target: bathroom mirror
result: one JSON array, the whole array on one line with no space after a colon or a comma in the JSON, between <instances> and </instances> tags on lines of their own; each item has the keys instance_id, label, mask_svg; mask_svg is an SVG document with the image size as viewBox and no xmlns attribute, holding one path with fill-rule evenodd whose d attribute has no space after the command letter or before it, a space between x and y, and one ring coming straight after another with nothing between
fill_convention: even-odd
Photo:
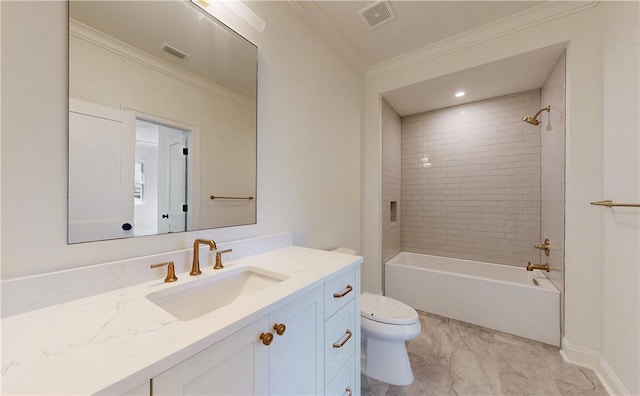
<instances>
[{"instance_id":1,"label":"bathroom mirror","mask_svg":"<svg viewBox=\"0 0 640 396\"><path fill-rule=\"evenodd\" d=\"M257 47L190 2L180 1L69 1L69 162L68 243L74 243L250 224L256 223L256 167Z\"/></svg>"}]
</instances>

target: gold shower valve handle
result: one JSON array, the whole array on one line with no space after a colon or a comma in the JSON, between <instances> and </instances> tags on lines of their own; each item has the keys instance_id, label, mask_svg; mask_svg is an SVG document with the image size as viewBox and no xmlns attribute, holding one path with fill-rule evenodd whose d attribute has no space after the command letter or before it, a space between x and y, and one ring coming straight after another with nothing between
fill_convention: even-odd
<instances>
[{"instance_id":1,"label":"gold shower valve handle","mask_svg":"<svg viewBox=\"0 0 640 396\"><path fill-rule=\"evenodd\" d=\"M277 335L281 336L285 333L286 329L286 328L285 324L281 323L279 324L275 324L273 328L275 331Z\"/></svg>"},{"instance_id":2,"label":"gold shower valve handle","mask_svg":"<svg viewBox=\"0 0 640 396\"><path fill-rule=\"evenodd\" d=\"M546 256L549 256L550 254L550 243L549 239L545 239L543 244L540 244L534 245L534 248L544 251Z\"/></svg>"},{"instance_id":3,"label":"gold shower valve handle","mask_svg":"<svg viewBox=\"0 0 640 396\"><path fill-rule=\"evenodd\" d=\"M261 339L263 344L267 346L271 344L273 340L274 337L272 333L268 332L269 333L261 333L260 338Z\"/></svg>"}]
</instances>

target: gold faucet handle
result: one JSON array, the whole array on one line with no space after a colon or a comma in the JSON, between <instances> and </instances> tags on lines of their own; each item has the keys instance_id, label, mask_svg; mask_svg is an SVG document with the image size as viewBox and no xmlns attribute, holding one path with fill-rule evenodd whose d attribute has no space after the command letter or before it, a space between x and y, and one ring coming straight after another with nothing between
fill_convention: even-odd
<instances>
[{"instance_id":1,"label":"gold faucet handle","mask_svg":"<svg viewBox=\"0 0 640 396\"><path fill-rule=\"evenodd\" d=\"M216 261L214 266L213 269L220 269L224 268L222 264L222 254L231 252L234 250L230 249L224 249L226 250L217 251L216 254Z\"/></svg>"},{"instance_id":2,"label":"gold faucet handle","mask_svg":"<svg viewBox=\"0 0 640 396\"><path fill-rule=\"evenodd\" d=\"M546 256L549 256L550 254L550 243L549 239L545 239L544 242L545 243L534 245L534 249L535 248L539 250L543 250L544 251Z\"/></svg>"},{"instance_id":3,"label":"gold faucet handle","mask_svg":"<svg viewBox=\"0 0 640 396\"><path fill-rule=\"evenodd\" d=\"M165 266L167 266L167 273L166 277L164 281L166 283L174 282L178 279L176 275L175 274L175 268L173 260L165 263L154 264L149 267L153 269Z\"/></svg>"}]
</instances>

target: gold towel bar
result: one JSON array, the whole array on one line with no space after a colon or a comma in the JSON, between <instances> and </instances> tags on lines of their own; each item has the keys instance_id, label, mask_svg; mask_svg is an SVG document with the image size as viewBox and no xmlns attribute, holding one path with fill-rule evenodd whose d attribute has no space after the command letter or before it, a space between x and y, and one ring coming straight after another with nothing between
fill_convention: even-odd
<instances>
[{"instance_id":1,"label":"gold towel bar","mask_svg":"<svg viewBox=\"0 0 640 396\"><path fill-rule=\"evenodd\" d=\"M592 205L603 206L605 206L609 208L614 207L640 207L640 204L620 204L615 203L614 204L612 200L603 200L601 201L597 201L589 203Z\"/></svg>"},{"instance_id":2,"label":"gold towel bar","mask_svg":"<svg viewBox=\"0 0 640 396\"><path fill-rule=\"evenodd\" d=\"M211 195L210 198L212 200L218 199L231 200L251 200L256 199L252 196L246 197L228 197Z\"/></svg>"}]
</instances>

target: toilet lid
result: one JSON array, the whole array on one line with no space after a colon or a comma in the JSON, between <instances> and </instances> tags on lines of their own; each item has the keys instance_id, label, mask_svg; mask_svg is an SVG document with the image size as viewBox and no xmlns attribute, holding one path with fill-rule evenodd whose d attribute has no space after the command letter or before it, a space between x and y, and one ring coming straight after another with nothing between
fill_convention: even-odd
<instances>
[{"instance_id":1,"label":"toilet lid","mask_svg":"<svg viewBox=\"0 0 640 396\"><path fill-rule=\"evenodd\" d=\"M418 322L418 315L415 309L399 301L388 297L372 294L366 292L361 294L361 317L383 323L399 325L406 325Z\"/></svg>"}]
</instances>

